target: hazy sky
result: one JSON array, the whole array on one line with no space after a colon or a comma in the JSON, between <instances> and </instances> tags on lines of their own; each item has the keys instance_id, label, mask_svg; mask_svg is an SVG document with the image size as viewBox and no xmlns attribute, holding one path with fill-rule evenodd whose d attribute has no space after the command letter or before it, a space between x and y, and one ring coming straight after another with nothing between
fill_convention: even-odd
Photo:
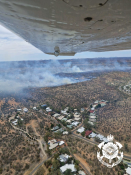
<instances>
[{"instance_id":1,"label":"hazy sky","mask_svg":"<svg viewBox=\"0 0 131 175\"><path fill-rule=\"evenodd\" d=\"M25 41L15 34L8 30L2 26L0 26L0 61L16 61L23 60L38 60L57 59L63 59L82 58L87 58L106 57L130 57L131 55L131 50L125 51L120 51L104 52L98 53L100 52L85 52L76 54L73 58L73 56L68 57L66 56L61 56L57 57L50 55L45 54L30 44Z\"/></svg>"}]
</instances>

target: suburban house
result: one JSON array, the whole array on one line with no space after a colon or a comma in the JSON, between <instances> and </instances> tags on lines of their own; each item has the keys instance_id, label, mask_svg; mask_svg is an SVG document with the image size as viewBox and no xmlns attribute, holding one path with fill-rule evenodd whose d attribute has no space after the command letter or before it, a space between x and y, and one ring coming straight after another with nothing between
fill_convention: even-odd
<instances>
[{"instance_id":1,"label":"suburban house","mask_svg":"<svg viewBox=\"0 0 131 175\"><path fill-rule=\"evenodd\" d=\"M55 131L53 132L56 133L65 131L61 128Z\"/></svg>"},{"instance_id":2,"label":"suburban house","mask_svg":"<svg viewBox=\"0 0 131 175\"><path fill-rule=\"evenodd\" d=\"M56 126L52 128L51 131L54 131L59 129L59 126Z\"/></svg>"},{"instance_id":3,"label":"suburban house","mask_svg":"<svg viewBox=\"0 0 131 175\"><path fill-rule=\"evenodd\" d=\"M80 175L86 175L85 172L80 170L78 173Z\"/></svg>"},{"instance_id":4,"label":"suburban house","mask_svg":"<svg viewBox=\"0 0 131 175\"><path fill-rule=\"evenodd\" d=\"M72 125L74 126L76 126L80 123L78 122L73 122Z\"/></svg>"},{"instance_id":5,"label":"suburban house","mask_svg":"<svg viewBox=\"0 0 131 175\"><path fill-rule=\"evenodd\" d=\"M83 127L80 128L76 131L80 133L84 132L85 128Z\"/></svg>"},{"instance_id":6,"label":"suburban house","mask_svg":"<svg viewBox=\"0 0 131 175\"><path fill-rule=\"evenodd\" d=\"M81 112L84 112L84 108L81 108Z\"/></svg>"},{"instance_id":7,"label":"suburban house","mask_svg":"<svg viewBox=\"0 0 131 175\"><path fill-rule=\"evenodd\" d=\"M18 121L18 119L14 119L16 120L12 122L13 125L17 125Z\"/></svg>"},{"instance_id":8,"label":"suburban house","mask_svg":"<svg viewBox=\"0 0 131 175\"><path fill-rule=\"evenodd\" d=\"M41 107L48 107L46 106L48 105L45 104L41 105Z\"/></svg>"},{"instance_id":9,"label":"suburban house","mask_svg":"<svg viewBox=\"0 0 131 175\"><path fill-rule=\"evenodd\" d=\"M89 124L94 125L94 123L90 121L88 121Z\"/></svg>"},{"instance_id":10,"label":"suburban house","mask_svg":"<svg viewBox=\"0 0 131 175\"><path fill-rule=\"evenodd\" d=\"M85 136L88 136L93 132L88 130L85 132Z\"/></svg>"},{"instance_id":11,"label":"suburban house","mask_svg":"<svg viewBox=\"0 0 131 175\"><path fill-rule=\"evenodd\" d=\"M94 118L90 118L89 121L92 122L96 122L96 119Z\"/></svg>"},{"instance_id":12,"label":"suburban house","mask_svg":"<svg viewBox=\"0 0 131 175\"><path fill-rule=\"evenodd\" d=\"M67 160L68 160L70 156L66 154L63 154L59 156L58 159L59 160L61 161L59 162L67 162Z\"/></svg>"},{"instance_id":13,"label":"suburban house","mask_svg":"<svg viewBox=\"0 0 131 175\"><path fill-rule=\"evenodd\" d=\"M97 137L96 136L97 134L93 132L88 136L91 138Z\"/></svg>"},{"instance_id":14,"label":"suburban house","mask_svg":"<svg viewBox=\"0 0 131 175\"><path fill-rule=\"evenodd\" d=\"M66 143L64 141L60 141L59 144L60 147L62 145Z\"/></svg>"},{"instance_id":15,"label":"suburban house","mask_svg":"<svg viewBox=\"0 0 131 175\"><path fill-rule=\"evenodd\" d=\"M74 164L67 164L61 167L60 168L61 172L63 173L68 169L72 170L70 171L72 172L76 172L77 171Z\"/></svg>"},{"instance_id":16,"label":"suburban house","mask_svg":"<svg viewBox=\"0 0 131 175\"><path fill-rule=\"evenodd\" d=\"M68 118L64 118L60 121L65 121L66 123L67 119Z\"/></svg>"},{"instance_id":17,"label":"suburban house","mask_svg":"<svg viewBox=\"0 0 131 175\"><path fill-rule=\"evenodd\" d=\"M56 119L56 117L60 116L60 114L56 113L53 115Z\"/></svg>"},{"instance_id":18,"label":"suburban house","mask_svg":"<svg viewBox=\"0 0 131 175\"><path fill-rule=\"evenodd\" d=\"M17 111L21 111L21 109L17 109Z\"/></svg>"},{"instance_id":19,"label":"suburban house","mask_svg":"<svg viewBox=\"0 0 131 175\"><path fill-rule=\"evenodd\" d=\"M49 140L48 142L49 146L50 151L51 150L58 146L58 141L57 143L56 139L52 139L54 140Z\"/></svg>"},{"instance_id":20,"label":"suburban house","mask_svg":"<svg viewBox=\"0 0 131 175\"><path fill-rule=\"evenodd\" d=\"M60 116L56 119L61 120L65 117L64 116Z\"/></svg>"},{"instance_id":21,"label":"suburban house","mask_svg":"<svg viewBox=\"0 0 131 175\"><path fill-rule=\"evenodd\" d=\"M80 116L81 115L77 112L74 114L74 118L79 118Z\"/></svg>"},{"instance_id":22,"label":"suburban house","mask_svg":"<svg viewBox=\"0 0 131 175\"><path fill-rule=\"evenodd\" d=\"M64 131L63 134L64 135L68 135L68 131Z\"/></svg>"},{"instance_id":23,"label":"suburban house","mask_svg":"<svg viewBox=\"0 0 131 175\"><path fill-rule=\"evenodd\" d=\"M88 111L91 113L95 113L95 111L93 110Z\"/></svg>"},{"instance_id":24,"label":"suburban house","mask_svg":"<svg viewBox=\"0 0 131 175\"><path fill-rule=\"evenodd\" d=\"M70 123L75 120L72 119L70 119L65 122Z\"/></svg>"},{"instance_id":25,"label":"suburban house","mask_svg":"<svg viewBox=\"0 0 131 175\"><path fill-rule=\"evenodd\" d=\"M29 111L28 110L27 108L23 108L23 110L25 113Z\"/></svg>"},{"instance_id":26,"label":"suburban house","mask_svg":"<svg viewBox=\"0 0 131 175\"><path fill-rule=\"evenodd\" d=\"M46 112L51 112L53 110L49 108L51 107L47 107L46 110Z\"/></svg>"},{"instance_id":27,"label":"suburban house","mask_svg":"<svg viewBox=\"0 0 131 175\"><path fill-rule=\"evenodd\" d=\"M66 126L70 129L72 129L73 125L68 125Z\"/></svg>"},{"instance_id":28,"label":"suburban house","mask_svg":"<svg viewBox=\"0 0 131 175\"><path fill-rule=\"evenodd\" d=\"M73 119L76 121L78 121L82 118L78 117Z\"/></svg>"}]
</instances>

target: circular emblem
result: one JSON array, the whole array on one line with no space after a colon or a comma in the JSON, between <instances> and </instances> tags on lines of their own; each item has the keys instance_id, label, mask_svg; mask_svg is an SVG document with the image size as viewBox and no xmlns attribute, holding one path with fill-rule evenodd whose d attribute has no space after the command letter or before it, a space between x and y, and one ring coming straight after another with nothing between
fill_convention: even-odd
<instances>
[{"instance_id":1,"label":"circular emblem","mask_svg":"<svg viewBox=\"0 0 131 175\"><path fill-rule=\"evenodd\" d=\"M104 165L105 165L109 168L111 168L117 165L122 161L123 157L123 152L119 152L119 149L123 148L122 147L122 145L118 142L117 141L115 145L113 142L114 137L112 135L108 135L110 136L107 136L107 138L109 142L107 143L103 142L98 145L98 147L101 149L102 153L102 157L100 152L97 152L97 157L100 162ZM109 163L104 162L103 158L107 158L109 161ZM112 163L112 160L115 158L117 158L117 161L114 163Z\"/></svg>"}]
</instances>

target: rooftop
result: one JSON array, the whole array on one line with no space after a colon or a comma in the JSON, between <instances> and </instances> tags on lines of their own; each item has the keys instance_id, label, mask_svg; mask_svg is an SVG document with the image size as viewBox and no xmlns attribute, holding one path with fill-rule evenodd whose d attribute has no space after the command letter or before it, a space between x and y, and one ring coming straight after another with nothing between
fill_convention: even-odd
<instances>
[{"instance_id":1,"label":"rooftop","mask_svg":"<svg viewBox=\"0 0 131 175\"><path fill-rule=\"evenodd\" d=\"M82 127L77 130L79 133L82 133L85 129L86 128Z\"/></svg>"},{"instance_id":2,"label":"rooftop","mask_svg":"<svg viewBox=\"0 0 131 175\"><path fill-rule=\"evenodd\" d=\"M86 136L90 135L92 132L92 131L87 130L85 133Z\"/></svg>"},{"instance_id":3,"label":"rooftop","mask_svg":"<svg viewBox=\"0 0 131 175\"><path fill-rule=\"evenodd\" d=\"M77 171L74 164L67 164L61 167L60 168L60 169L62 173L66 171L67 169L71 169L71 172L76 172Z\"/></svg>"}]
</instances>

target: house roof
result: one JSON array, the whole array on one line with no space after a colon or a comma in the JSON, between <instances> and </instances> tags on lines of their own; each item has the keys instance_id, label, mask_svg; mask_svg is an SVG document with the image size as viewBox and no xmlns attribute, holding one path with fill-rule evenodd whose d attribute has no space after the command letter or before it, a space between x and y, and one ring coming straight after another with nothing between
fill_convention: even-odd
<instances>
[{"instance_id":1,"label":"house roof","mask_svg":"<svg viewBox=\"0 0 131 175\"><path fill-rule=\"evenodd\" d=\"M67 118L64 118L60 121L67 121Z\"/></svg>"},{"instance_id":2,"label":"house roof","mask_svg":"<svg viewBox=\"0 0 131 175\"><path fill-rule=\"evenodd\" d=\"M61 128L53 132L55 133L59 132L63 132L64 130Z\"/></svg>"},{"instance_id":3,"label":"house roof","mask_svg":"<svg viewBox=\"0 0 131 175\"><path fill-rule=\"evenodd\" d=\"M60 163L61 162L66 162L70 156L66 154L63 154L59 156Z\"/></svg>"},{"instance_id":4,"label":"house roof","mask_svg":"<svg viewBox=\"0 0 131 175\"><path fill-rule=\"evenodd\" d=\"M60 126L56 126L54 127L50 130L54 131L60 128L58 127Z\"/></svg>"},{"instance_id":5,"label":"house roof","mask_svg":"<svg viewBox=\"0 0 131 175\"><path fill-rule=\"evenodd\" d=\"M95 137L97 137L101 140L103 140L104 136L100 134L99 134Z\"/></svg>"},{"instance_id":6,"label":"house roof","mask_svg":"<svg viewBox=\"0 0 131 175\"><path fill-rule=\"evenodd\" d=\"M88 130L85 132L86 137L87 136L93 132Z\"/></svg>"},{"instance_id":7,"label":"house roof","mask_svg":"<svg viewBox=\"0 0 131 175\"><path fill-rule=\"evenodd\" d=\"M71 129L73 126L74 125L67 125L67 127Z\"/></svg>"},{"instance_id":8,"label":"house roof","mask_svg":"<svg viewBox=\"0 0 131 175\"><path fill-rule=\"evenodd\" d=\"M74 164L67 164L61 167L60 168L60 169L62 173L66 171L67 169L71 169L71 172L76 172L77 171Z\"/></svg>"},{"instance_id":9,"label":"house roof","mask_svg":"<svg viewBox=\"0 0 131 175\"><path fill-rule=\"evenodd\" d=\"M81 169L78 173L80 174L78 175L86 175L83 170L82 172Z\"/></svg>"},{"instance_id":10,"label":"house roof","mask_svg":"<svg viewBox=\"0 0 131 175\"><path fill-rule=\"evenodd\" d=\"M94 110L91 110L88 112L93 113L94 113Z\"/></svg>"},{"instance_id":11,"label":"house roof","mask_svg":"<svg viewBox=\"0 0 131 175\"><path fill-rule=\"evenodd\" d=\"M52 116L57 117L61 115L57 113L56 113Z\"/></svg>"},{"instance_id":12,"label":"house roof","mask_svg":"<svg viewBox=\"0 0 131 175\"><path fill-rule=\"evenodd\" d=\"M95 136L98 135L93 132L88 136L92 138L97 137Z\"/></svg>"},{"instance_id":13,"label":"house roof","mask_svg":"<svg viewBox=\"0 0 131 175\"><path fill-rule=\"evenodd\" d=\"M80 122L73 122L72 125L77 126L79 123Z\"/></svg>"},{"instance_id":14,"label":"house roof","mask_svg":"<svg viewBox=\"0 0 131 175\"><path fill-rule=\"evenodd\" d=\"M82 133L85 129L86 128L82 127L77 130L79 133Z\"/></svg>"},{"instance_id":15,"label":"house roof","mask_svg":"<svg viewBox=\"0 0 131 175\"><path fill-rule=\"evenodd\" d=\"M58 144L56 140L54 138L53 140L49 140L48 142L49 146L50 144L49 149L53 149L58 146Z\"/></svg>"},{"instance_id":16,"label":"house roof","mask_svg":"<svg viewBox=\"0 0 131 175\"><path fill-rule=\"evenodd\" d=\"M46 107L48 105L44 104L42 105L40 106L42 107Z\"/></svg>"},{"instance_id":17,"label":"house roof","mask_svg":"<svg viewBox=\"0 0 131 175\"><path fill-rule=\"evenodd\" d=\"M64 144L65 142L64 141L60 141L59 144L60 146Z\"/></svg>"},{"instance_id":18,"label":"house roof","mask_svg":"<svg viewBox=\"0 0 131 175\"><path fill-rule=\"evenodd\" d=\"M68 131L64 131L63 134L64 136L64 134L68 134Z\"/></svg>"},{"instance_id":19,"label":"house roof","mask_svg":"<svg viewBox=\"0 0 131 175\"><path fill-rule=\"evenodd\" d=\"M59 116L58 119L61 120L65 117L63 116Z\"/></svg>"}]
</instances>

